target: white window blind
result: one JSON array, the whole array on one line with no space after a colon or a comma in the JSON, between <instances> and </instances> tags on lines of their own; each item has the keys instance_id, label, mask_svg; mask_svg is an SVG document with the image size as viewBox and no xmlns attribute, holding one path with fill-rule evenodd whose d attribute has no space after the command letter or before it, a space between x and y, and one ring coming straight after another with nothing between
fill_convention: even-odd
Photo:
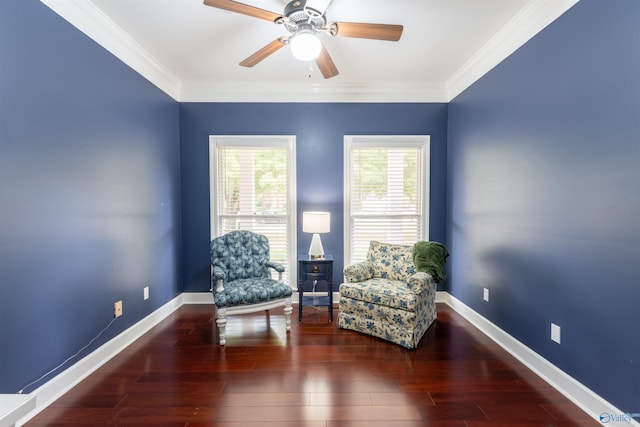
<instances>
[{"instance_id":1,"label":"white window blind","mask_svg":"<svg viewBox=\"0 0 640 427\"><path fill-rule=\"evenodd\" d=\"M364 260L371 239L387 243L409 244L428 239L429 143L429 136L346 136L345 144L345 265Z\"/></svg>"},{"instance_id":2,"label":"white window blind","mask_svg":"<svg viewBox=\"0 0 640 427\"><path fill-rule=\"evenodd\" d=\"M295 192L294 147L295 137L285 136L242 136L212 136L210 141L211 185L211 225L212 237L219 236L234 230L248 230L267 236L269 240L271 260L283 264L285 268L284 281L290 284L295 260L293 253L295 249ZM278 274L272 270L274 278Z\"/></svg>"}]
</instances>

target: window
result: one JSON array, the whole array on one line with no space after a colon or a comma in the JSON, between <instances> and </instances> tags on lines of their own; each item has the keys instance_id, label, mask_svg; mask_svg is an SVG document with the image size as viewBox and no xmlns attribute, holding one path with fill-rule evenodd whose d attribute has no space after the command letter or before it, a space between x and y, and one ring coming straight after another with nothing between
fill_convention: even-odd
<instances>
[{"instance_id":1,"label":"window","mask_svg":"<svg viewBox=\"0 0 640 427\"><path fill-rule=\"evenodd\" d=\"M345 232L344 239L345 266L364 260L371 240L376 240L387 243L412 244L420 240L428 240L429 184L429 136L345 136L344 156L345 196Z\"/></svg>"},{"instance_id":2,"label":"window","mask_svg":"<svg viewBox=\"0 0 640 427\"><path fill-rule=\"evenodd\" d=\"M284 281L291 284L291 272L295 271L296 226L295 187L295 136L210 136L210 168L211 238L225 234L230 231L239 229L248 230L268 236L271 259L285 265ZM273 272L274 278L278 274Z\"/></svg>"}]
</instances>

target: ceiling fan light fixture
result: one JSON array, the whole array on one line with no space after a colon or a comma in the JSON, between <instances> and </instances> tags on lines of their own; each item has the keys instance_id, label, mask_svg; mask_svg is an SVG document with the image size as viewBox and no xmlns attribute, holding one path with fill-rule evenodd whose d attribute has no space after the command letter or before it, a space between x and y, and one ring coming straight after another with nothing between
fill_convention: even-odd
<instances>
[{"instance_id":1,"label":"ceiling fan light fixture","mask_svg":"<svg viewBox=\"0 0 640 427\"><path fill-rule=\"evenodd\" d=\"M204 0L204 5L265 20L284 27L291 36L285 37L279 37L240 62L239 66L252 67L271 55L287 44L291 45L292 54L296 58L303 61L315 61L318 69L326 80L336 76L339 72L329 53L318 37L319 32L334 37L345 37L376 40L399 41L403 31L403 26L396 24L384 24L360 22L335 22L327 23L325 12L332 0L288 0L282 15L234 0Z\"/></svg>"},{"instance_id":2,"label":"ceiling fan light fixture","mask_svg":"<svg viewBox=\"0 0 640 427\"><path fill-rule=\"evenodd\" d=\"M301 30L295 35L291 37L289 42L293 56L297 59L304 61L308 61L315 60L319 55L322 48L322 44L316 35L311 30Z\"/></svg>"}]
</instances>

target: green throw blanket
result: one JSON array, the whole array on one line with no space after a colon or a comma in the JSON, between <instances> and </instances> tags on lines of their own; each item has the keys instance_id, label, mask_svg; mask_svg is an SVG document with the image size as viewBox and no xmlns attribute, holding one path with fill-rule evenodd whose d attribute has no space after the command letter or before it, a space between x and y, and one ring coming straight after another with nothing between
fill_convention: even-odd
<instances>
[{"instance_id":1,"label":"green throw blanket","mask_svg":"<svg viewBox=\"0 0 640 427\"><path fill-rule=\"evenodd\" d=\"M445 261L449 254L445 246L437 242L421 241L414 244L412 254L413 262L417 271L429 273L434 279L437 284L445 280L445 271L444 269Z\"/></svg>"}]
</instances>

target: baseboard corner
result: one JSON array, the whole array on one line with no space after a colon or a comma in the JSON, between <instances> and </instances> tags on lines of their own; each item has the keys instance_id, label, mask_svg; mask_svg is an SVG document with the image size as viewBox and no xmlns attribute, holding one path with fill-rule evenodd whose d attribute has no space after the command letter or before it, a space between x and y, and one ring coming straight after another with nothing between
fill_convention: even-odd
<instances>
[{"instance_id":1,"label":"baseboard corner","mask_svg":"<svg viewBox=\"0 0 640 427\"><path fill-rule=\"evenodd\" d=\"M522 363L529 369L600 423L602 415L627 415L597 394L528 347L507 333L496 325L447 292L438 292L436 301L446 304ZM632 426L640 427L640 423L631 417L627 424Z\"/></svg>"}]
</instances>

